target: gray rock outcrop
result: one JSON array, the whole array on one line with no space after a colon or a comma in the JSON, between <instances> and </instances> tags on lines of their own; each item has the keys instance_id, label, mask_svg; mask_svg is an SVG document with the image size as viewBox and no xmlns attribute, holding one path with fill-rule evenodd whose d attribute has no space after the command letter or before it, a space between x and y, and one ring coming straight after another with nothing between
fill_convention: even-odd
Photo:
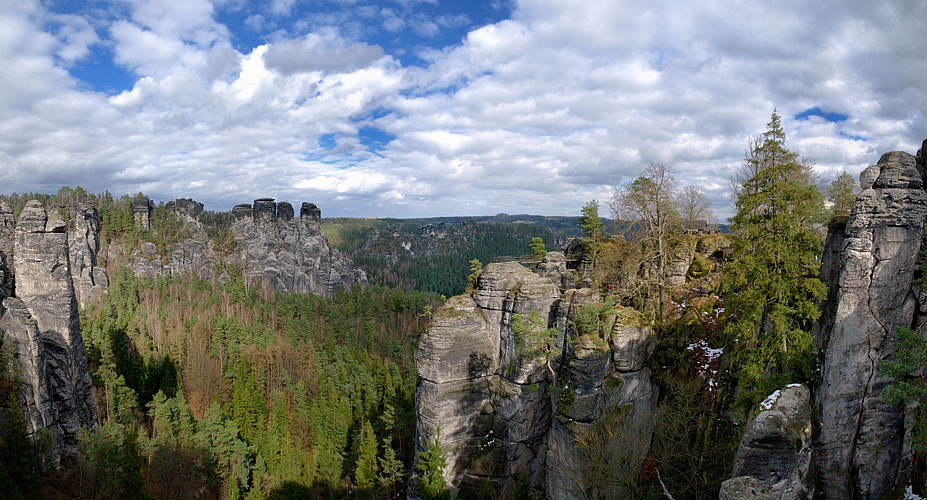
<instances>
[{"instance_id":1,"label":"gray rock outcrop","mask_svg":"<svg viewBox=\"0 0 927 500\"><path fill-rule=\"evenodd\" d=\"M27 203L21 214L13 235L13 271L16 277L14 296L3 299L3 313L0 317L0 343L11 345L19 377L22 381L19 391L20 405L27 418L27 428L33 436L42 428L50 431L52 459L56 462L75 453L77 433L81 427L94 428L97 424L96 407L92 393L83 341L78 322L78 304L70 270L68 233L64 220L55 212L48 214L40 202L33 200Z\"/></svg>"},{"instance_id":2,"label":"gray rock outcrop","mask_svg":"<svg viewBox=\"0 0 927 500\"><path fill-rule=\"evenodd\" d=\"M811 465L812 450L811 445L812 421L812 410L809 388L799 384L792 384L774 393L761 403L760 411L748 425L738 448L732 472L734 477L753 476L779 500L801 500L811 498L814 492L813 469Z\"/></svg>"},{"instance_id":3,"label":"gray rock outcrop","mask_svg":"<svg viewBox=\"0 0 927 500\"><path fill-rule=\"evenodd\" d=\"M778 500L778 498L769 491L762 482L751 476L739 476L723 482L719 492L719 500Z\"/></svg>"},{"instance_id":4,"label":"gray rock outcrop","mask_svg":"<svg viewBox=\"0 0 927 500\"><path fill-rule=\"evenodd\" d=\"M905 433L903 405L890 403L883 398L883 390L891 381L879 372L877 363L895 351L896 327L912 327L919 307L917 294L912 286L924 235L924 225L927 214L927 194L924 190L924 152L922 148L917 157L901 152L884 153L877 165L868 168L860 176L862 190L842 233L832 232L828 248L836 247L834 240L840 240L840 266L833 266L833 257L825 256L825 277L831 287L831 295L825 305L817 342L824 350L820 384L816 392L816 437L814 443L818 480L817 492L825 498L879 498L893 490L901 477L907 459L903 441ZM840 267L836 283L829 269Z\"/></svg>"},{"instance_id":5,"label":"gray rock outcrop","mask_svg":"<svg viewBox=\"0 0 927 500\"><path fill-rule=\"evenodd\" d=\"M254 205L243 204L235 206L231 214L232 232L241 251L229 258L244 269L246 283L251 286L267 286L274 290L285 292L312 293L322 296L332 296L342 287L349 289L356 284L367 286L367 277L363 271L355 268L353 262L328 244L321 230L321 211L313 203L303 203L298 218L294 216L293 206L286 202L275 203L272 198L254 200Z\"/></svg>"},{"instance_id":6,"label":"gray rock outcrop","mask_svg":"<svg viewBox=\"0 0 927 500\"><path fill-rule=\"evenodd\" d=\"M98 265L98 255L101 250L99 217L95 208L91 204L79 203L68 208L70 223L68 234L68 253L73 285L78 303L82 307L88 304L92 297L99 294L105 294L108 288L108 278L104 268Z\"/></svg>"},{"instance_id":7,"label":"gray rock outcrop","mask_svg":"<svg viewBox=\"0 0 927 500\"><path fill-rule=\"evenodd\" d=\"M570 274L560 267L561 259L552 258L543 278L514 262L491 264L482 270L471 292L452 298L434 314L433 325L420 341L416 359L420 377L416 393L417 423L416 444L419 453L439 434L447 463L445 478L461 499L474 496L489 482L504 496L511 496L519 480L554 498L579 498L591 492L605 493L598 479L616 473L637 476L650 445L654 391L643 363L654 348L649 330L632 311L618 308L610 315L611 323L605 334L578 336L568 320L582 304L600 302L598 293L590 289L564 291L558 288L559 273ZM512 327L516 313L522 319L535 312L542 321L541 328L553 328L558 349L548 354L542 340ZM619 463L617 470L600 470Z\"/></svg>"}]
</instances>

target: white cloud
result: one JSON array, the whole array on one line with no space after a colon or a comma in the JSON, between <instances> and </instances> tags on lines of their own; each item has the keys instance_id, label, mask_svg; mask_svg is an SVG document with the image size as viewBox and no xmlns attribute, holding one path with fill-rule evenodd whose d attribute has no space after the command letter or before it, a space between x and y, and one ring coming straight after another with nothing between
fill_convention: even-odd
<instances>
[{"instance_id":1,"label":"white cloud","mask_svg":"<svg viewBox=\"0 0 927 500\"><path fill-rule=\"evenodd\" d=\"M266 64L270 68L285 74L290 74L302 71L338 71L367 66L384 55L382 47L360 43L349 44L345 39L326 40L317 33L311 33L300 40L281 40L270 46L263 56Z\"/></svg>"},{"instance_id":2,"label":"white cloud","mask_svg":"<svg viewBox=\"0 0 927 500\"><path fill-rule=\"evenodd\" d=\"M11 71L0 71L0 179L9 191L57 190L61 183L120 192L146 191L157 199L191 196L219 210L263 196L314 201L330 215L407 215L513 213L575 214L588 199L606 200L614 185L635 177L652 161L671 165L682 185L696 184L712 198L716 214L726 216L732 211L725 180L741 163L748 135L761 133L773 108L779 108L792 150L813 159L824 179L846 170L855 174L890 149L916 150L927 133L926 37L911 37L927 14L927 6L915 2L811 4L794 0L761 3L721 0L699 3L665 0L655 2L560 0L522 0L509 19L472 29L459 43L436 50L401 44L385 50L374 41L377 34L395 40L416 34L428 36L472 22L468 16L447 12L422 17L414 1L383 8L344 2L344 10L304 13L307 7L285 0L269 5L243 2L133 0L104 17L49 13L39 1L11 1L0 13L0 58ZM111 97L90 91L67 72L77 63L110 55L137 78L132 89ZM242 13L249 36L262 35L255 48L241 49L240 36L218 22L217 9ZM845 121L792 117L812 107L848 116ZM419 66L402 67L399 56L406 49L425 58Z\"/></svg>"}]
</instances>

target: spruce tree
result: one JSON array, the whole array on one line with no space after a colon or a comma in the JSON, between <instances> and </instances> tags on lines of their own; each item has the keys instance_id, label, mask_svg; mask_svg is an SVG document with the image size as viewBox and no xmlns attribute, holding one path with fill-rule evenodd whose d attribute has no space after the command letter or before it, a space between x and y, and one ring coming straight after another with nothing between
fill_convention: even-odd
<instances>
[{"instance_id":1,"label":"spruce tree","mask_svg":"<svg viewBox=\"0 0 927 500\"><path fill-rule=\"evenodd\" d=\"M233 419L237 425L240 436L251 445L255 445L264 428L264 424L267 420L266 413L266 406L262 394L258 391L250 363L246 357L242 357L237 369L233 387L232 402Z\"/></svg>"},{"instance_id":2,"label":"spruce tree","mask_svg":"<svg viewBox=\"0 0 927 500\"><path fill-rule=\"evenodd\" d=\"M355 476L358 490L363 491L369 491L374 488L378 470L377 457L377 440L370 421L365 421L363 426L359 445L358 458L356 464Z\"/></svg>"},{"instance_id":3,"label":"spruce tree","mask_svg":"<svg viewBox=\"0 0 927 500\"><path fill-rule=\"evenodd\" d=\"M732 245L732 260L725 268L725 281L729 292L726 303L726 334L731 360L741 381L741 403L748 406L785 383L807 380L811 374L813 360L810 327L821 313L816 303L824 298L826 290L818 272L822 239L812 226L821 220L823 212L823 196L809 181L807 165L799 162L797 154L788 150L778 114L774 112L761 141L756 141L747 158L748 168L755 173L744 181L736 202L737 213L731 219L733 232L737 237Z\"/></svg>"},{"instance_id":4,"label":"spruce tree","mask_svg":"<svg viewBox=\"0 0 927 500\"><path fill-rule=\"evenodd\" d=\"M449 493L447 489L447 484L443 474L447 463L440 441L440 429L439 427L433 440L428 443L428 449L419 456L419 468L421 472L420 485L420 491L424 499L440 499L449 498Z\"/></svg>"}]
</instances>

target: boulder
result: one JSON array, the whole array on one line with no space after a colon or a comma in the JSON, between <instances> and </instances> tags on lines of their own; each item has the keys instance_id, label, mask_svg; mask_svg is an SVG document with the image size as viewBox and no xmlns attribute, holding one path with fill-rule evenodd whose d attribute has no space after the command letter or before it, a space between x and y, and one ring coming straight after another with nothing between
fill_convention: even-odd
<instances>
[{"instance_id":1,"label":"boulder","mask_svg":"<svg viewBox=\"0 0 927 500\"><path fill-rule=\"evenodd\" d=\"M776 496L769 491L762 482L751 476L740 476L728 480L722 483L719 493L719 500L778 500Z\"/></svg>"},{"instance_id":2,"label":"boulder","mask_svg":"<svg viewBox=\"0 0 927 500\"><path fill-rule=\"evenodd\" d=\"M761 403L760 411L747 426L738 448L732 472L733 476L753 476L780 500L795 500L812 498L814 489L811 462L812 409L809 389L804 385L792 384L772 394Z\"/></svg>"}]
</instances>

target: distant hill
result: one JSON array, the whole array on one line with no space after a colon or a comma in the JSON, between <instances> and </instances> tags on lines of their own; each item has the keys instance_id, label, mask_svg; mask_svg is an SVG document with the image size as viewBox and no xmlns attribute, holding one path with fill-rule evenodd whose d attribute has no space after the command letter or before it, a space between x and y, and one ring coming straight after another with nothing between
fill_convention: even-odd
<instances>
[{"instance_id":1,"label":"distant hill","mask_svg":"<svg viewBox=\"0 0 927 500\"><path fill-rule=\"evenodd\" d=\"M334 218L321 220L323 231L332 246L349 255L357 266L365 270L371 283L402 287L439 293L449 297L463 292L470 269L470 260L477 259L484 265L495 260L517 259L528 253L530 240L535 237L541 238L549 250L559 249L567 239L582 234L575 217L558 217L500 214L495 216L467 217L444 217L405 219L382 219Z\"/></svg>"}]
</instances>

